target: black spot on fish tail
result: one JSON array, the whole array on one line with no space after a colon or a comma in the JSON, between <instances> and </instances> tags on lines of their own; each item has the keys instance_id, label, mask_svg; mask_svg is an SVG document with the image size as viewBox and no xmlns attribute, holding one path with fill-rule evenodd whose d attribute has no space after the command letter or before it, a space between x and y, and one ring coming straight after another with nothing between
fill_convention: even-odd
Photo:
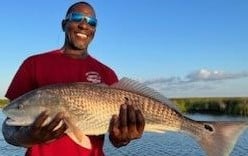
<instances>
[{"instance_id":1,"label":"black spot on fish tail","mask_svg":"<svg viewBox=\"0 0 248 156\"><path fill-rule=\"evenodd\" d=\"M214 131L212 126L207 124L204 124L204 128L209 131L212 132Z\"/></svg>"}]
</instances>

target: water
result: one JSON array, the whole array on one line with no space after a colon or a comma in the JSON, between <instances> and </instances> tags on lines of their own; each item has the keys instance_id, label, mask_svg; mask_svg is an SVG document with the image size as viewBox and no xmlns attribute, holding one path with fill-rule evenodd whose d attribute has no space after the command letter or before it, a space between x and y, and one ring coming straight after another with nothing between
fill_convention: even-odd
<instances>
[{"instance_id":1,"label":"water","mask_svg":"<svg viewBox=\"0 0 248 156\"><path fill-rule=\"evenodd\" d=\"M115 156L129 155L150 156L156 155L171 156L183 156L187 155L194 156L205 156L205 155L201 148L194 139L182 133L175 133L169 132L164 134L152 133L145 133L141 139L133 141L128 145L124 147L120 148L115 148L111 145L105 136L105 143L104 148L106 155ZM23 156L25 152L25 148L17 147L13 146L6 143L3 138L2 133L0 133L0 156ZM248 149L248 130L246 130L240 137L237 142L230 156L242 156L247 155ZM244 120L244 118L240 118L227 116L215 116L207 115L195 114L189 116L192 118L198 120L217 120L221 121L226 120L226 121L235 120ZM0 120L2 123L4 117L1 111L0 114ZM1 124L0 127L1 130Z\"/></svg>"}]
</instances>

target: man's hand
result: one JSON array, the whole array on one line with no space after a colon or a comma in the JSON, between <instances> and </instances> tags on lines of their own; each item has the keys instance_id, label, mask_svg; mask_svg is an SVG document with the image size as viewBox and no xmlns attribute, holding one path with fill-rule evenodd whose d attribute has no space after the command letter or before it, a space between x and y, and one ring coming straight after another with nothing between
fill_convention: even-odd
<instances>
[{"instance_id":1,"label":"man's hand","mask_svg":"<svg viewBox=\"0 0 248 156\"><path fill-rule=\"evenodd\" d=\"M60 137L61 136L62 136L67 128L67 126L63 121L63 113L58 113L51 122L46 125L43 125L46 120L48 117L47 113L45 112L44 112L40 114L31 126L30 125L27 131L28 134L27 134L30 140L31 141L29 141L31 145L34 144L38 144L47 142ZM62 121L62 125L58 128L55 131L54 128L58 126L61 121Z\"/></svg>"},{"instance_id":2,"label":"man's hand","mask_svg":"<svg viewBox=\"0 0 248 156\"><path fill-rule=\"evenodd\" d=\"M131 140L140 138L142 135L144 130L145 124L145 120L141 112L135 105L129 104L129 102L127 99L125 103L121 105L119 114L119 118L117 115L113 115L109 126L109 138L111 142L115 147L119 147L127 145Z\"/></svg>"}]
</instances>

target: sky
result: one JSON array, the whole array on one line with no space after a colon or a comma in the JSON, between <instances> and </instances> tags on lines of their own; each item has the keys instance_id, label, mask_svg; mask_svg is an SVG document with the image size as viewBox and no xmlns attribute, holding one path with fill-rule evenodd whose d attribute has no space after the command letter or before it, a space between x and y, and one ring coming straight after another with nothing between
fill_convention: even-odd
<instances>
[{"instance_id":1,"label":"sky","mask_svg":"<svg viewBox=\"0 0 248 156\"><path fill-rule=\"evenodd\" d=\"M139 81L144 84L155 89L168 98L177 97L247 97L248 93L248 7L248 0L242 0L135 0L87 0L92 4L96 11L98 22L95 38L90 45L89 50L90 54L113 69L117 74L119 78L126 77ZM8 87L14 75L25 58L29 56L60 48L63 44L64 40L64 34L61 28L61 21L64 17L67 9L70 5L78 1L74 0L26 0L21 2L13 1L2 1L0 5L0 17L1 21L0 28L0 98L3 98Z\"/></svg>"}]
</instances>

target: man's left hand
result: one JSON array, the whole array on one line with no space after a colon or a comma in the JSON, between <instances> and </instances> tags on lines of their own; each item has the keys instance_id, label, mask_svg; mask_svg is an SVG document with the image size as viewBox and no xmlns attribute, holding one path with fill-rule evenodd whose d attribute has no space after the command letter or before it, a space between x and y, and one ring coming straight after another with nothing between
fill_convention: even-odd
<instances>
[{"instance_id":1,"label":"man's left hand","mask_svg":"<svg viewBox=\"0 0 248 156\"><path fill-rule=\"evenodd\" d=\"M141 137L143 133L145 125L145 120L143 115L139 109L134 105L130 104L128 100L126 100L126 102L120 106L119 116L115 115L112 116L109 127L109 138L111 142L115 147L119 147L127 145L131 140L137 139Z\"/></svg>"}]
</instances>

